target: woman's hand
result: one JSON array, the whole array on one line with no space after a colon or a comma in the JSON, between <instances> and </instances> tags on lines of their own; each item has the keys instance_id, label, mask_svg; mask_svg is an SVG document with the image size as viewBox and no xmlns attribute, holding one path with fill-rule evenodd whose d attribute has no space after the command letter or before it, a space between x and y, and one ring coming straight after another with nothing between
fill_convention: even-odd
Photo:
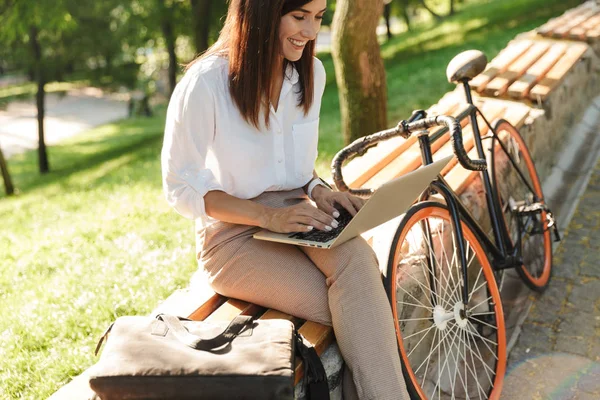
<instances>
[{"instance_id":1,"label":"woman's hand","mask_svg":"<svg viewBox=\"0 0 600 400\"><path fill-rule=\"evenodd\" d=\"M359 209L363 206L366 200L346 192L335 192L321 185L316 185L311 194L318 208L324 211L328 214L337 217L335 205L338 204L344 208L353 216L357 213Z\"/></svg>"},{"instance_id":2,"label":"woman's hand","mask_svg":"<svg viewBox=\"0 0 600 400\"><path fill-rule=\"evenodd\" d=\"M321 230L331 230L339 225L332 216L308 203L301 203L290 207L278 208L269 208L264 215L262 227L271 231L281 233L304 232L309 231L315 228Z\"/></svg>"}]
</instances>

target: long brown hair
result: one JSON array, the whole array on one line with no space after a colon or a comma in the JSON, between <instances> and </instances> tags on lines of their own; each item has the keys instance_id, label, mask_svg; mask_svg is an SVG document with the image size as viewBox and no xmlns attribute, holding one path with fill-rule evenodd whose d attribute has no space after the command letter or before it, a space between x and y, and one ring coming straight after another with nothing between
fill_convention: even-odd
<instances>
[{"instance_id":1,"label":"long brown hair","mask_svg":"<svg viewBox=\"0 0 600 400\"><path fill-rule=\"evenodd\" d=\"M279 39L279 24L282 16L305 5L313 0L230 0L226 21L217 41L214 45L186 66L186 70L203 58L219 53L227 55L229 62L229 90L234 101L245 120L258 128L261 111L264 112L266 126L269 127L269 109L266 105L270 97L273 67L281 53ZM311 40L306 45L301 58L294 63L284 59L283 72L284 74L289 64L293 64L298 72L300 85L298 106L302 107L306 115L312 105L314 92L313 77L313 60L315 41Z\"/></svg>"}]
</instances>

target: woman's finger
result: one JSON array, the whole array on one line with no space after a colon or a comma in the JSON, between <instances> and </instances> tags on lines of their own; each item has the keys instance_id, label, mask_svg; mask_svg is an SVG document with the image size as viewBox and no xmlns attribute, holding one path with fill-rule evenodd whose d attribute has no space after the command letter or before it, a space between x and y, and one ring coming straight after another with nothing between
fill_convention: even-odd
<instances>
[{"instance_id":1,"label":"woman's finger","mask_svg":"<svg viewBox=\"0 0 600 400\"><path fill-rule=\"evenodd\" d=\"M318 204L321 210L325 212L327 214L334 217L335 218L334 212L336 212L337 211L333 205L333 201L332 201L328 199L321 202L323 203Z\"/></svg>"},{"instance_id":2,"label":"woman's finger","mask_svg":"<svg viewBox=\"0 0 600 400\"><path fill-rule=\"evenodd\" d=\"M332 230L327 228L328 225L331 228L336 228L338 224L332 216L321 210L311 205L306 205L306 207L299 211L299 215L306 216L310 217L313 221L315 223L315 227L321 230Z\"/></svg>"},{"instance_id":3,"label":"woman's finger","mask_svg":"<svg viewBox=\"0 0 600 400\"><path fill-rule=\"evenodd\" d=\"M350 195L349 198L352 203L356 209L356 210L360 210L364 204L365 202L365 200L356 196L354 196Z\"/></svg>"},{"instance_id":4,"label":"woman's finger","mask_svg":"<svg viewBox=\"0 0 600 400\"><path fill-rule=\"evenodd\" d=\"M313 227L314 226L297 223L290 223L286 228L286 233L303 232L307 232L312 230L315 228Z\"/></svg>"},{"instance_id":5,"label":"woman's finger","mask_svg":"<svg viewBox=\"0 0 600 400\"><path fill-rule=\"evenodd\" d=\"M357 210L354 206L352 202L345 196L341 197L340 197L339 201L340 205L346 209L352 216L356 216Z\"/></svg>"},{"instance_id":6,"label":"woman's finger","mask_svg":"<svg viewBox=\"0 0 600 400\"><path fill-rule=\"evenodd\" d=\"M297 223L307 226L312 226L317 229L320 230L330 230L332 229L327 229L328 224L322 222L310 216L297 216L296 218L292 219L291 223L292 222Z\"/></svg>"}]
</instances>

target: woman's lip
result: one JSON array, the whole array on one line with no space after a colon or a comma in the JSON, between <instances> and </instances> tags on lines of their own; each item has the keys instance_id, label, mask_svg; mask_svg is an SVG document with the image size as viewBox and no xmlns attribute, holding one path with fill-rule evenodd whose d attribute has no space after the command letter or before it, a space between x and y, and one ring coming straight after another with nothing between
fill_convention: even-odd
<instances>
[{"instance_id":1,"label":"woman's lip","mask_svg":"<svg viewBox=\"0 0 600 400\"><path fill-rule=\"evenodd\" d=\"M297 49L303 49L305 47L306 43L306 42L301 46L299 46L295 44L290 40L287 40Z\"/></svg>"}]
</instances>

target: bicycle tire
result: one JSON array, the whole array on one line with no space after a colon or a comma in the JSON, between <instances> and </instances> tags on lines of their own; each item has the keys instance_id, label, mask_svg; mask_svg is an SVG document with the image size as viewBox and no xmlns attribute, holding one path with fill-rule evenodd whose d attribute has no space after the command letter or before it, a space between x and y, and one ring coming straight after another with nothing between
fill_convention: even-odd
<instances>
[{"instance_id":1,"label":"bicycle tire","mask_svg":"<svg viewBox=\"0 0 600 400\"><path fill-rule=\"evenodd\" d=\"M399 225L392 243L384 284L392 308L403 372L408 391L412 399L479 398L499 399L506 368L506 344L504 320L500 296L488 258L473 230L466 221L461 221L468 264L469 288L469 316L461 314L462 300L459 292L464 285L455 246L452 246L452 259L446 251L444 242L456 244L455 234L452 228L450 213L445 205L434 201L419 202L409 209ZM434 269L427 263L428 255L434 255ZM427 336L426 345L416 352Z\"/></svg>"},{"instance_id":2,"label":"bicycle tire","mask_svg":"<svg viewBox=\"0 0 600 400\"><path fill-rule=\"evenodd\" d=\"M534 203L533 193L543 205L544 198L540 181L535 166L525 142L515 127L507 121L502 119L495 123L494 130L499 138L494 137L490 151L491 169L491 175L494 193L502 211L501 223L509 234L508 240L514 246L518 239L518 235L522 236L521 244L522 264L516 267L517 273L527 286L536 292L542 292L547 286L551 278L552 262L552 248L551 237L546 220L547 216L544 210L536 216L519 216L509 205L521 202ZM508 158L510 156L529 183L534 192L526 185ZM508 157L498 141L502 141L509 153ZM519 232L518 222L519 217L524 226Z\"/></svg>"}]
</instances>

